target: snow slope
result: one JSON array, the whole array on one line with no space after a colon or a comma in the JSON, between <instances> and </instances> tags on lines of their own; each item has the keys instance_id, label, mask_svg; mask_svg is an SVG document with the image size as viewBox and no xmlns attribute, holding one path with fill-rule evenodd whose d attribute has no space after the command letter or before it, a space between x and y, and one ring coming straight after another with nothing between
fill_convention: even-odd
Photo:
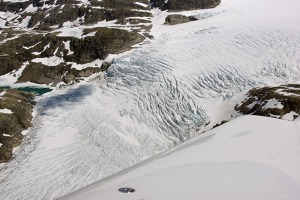
<instances>
[{"instance_id":1,"label":"snow slope","mask_svg":"<svg viewBox=\"0 0 300 200\"><path fill-rule=\"evenodd\" d=\"M162 25L167 13L154 10L153 28L152 33L155 38L131 53L116 59L105 76L44 95L37 100L33 128L26 134L24 144L16 151L15 158L1 167L0 175L1 199L54 199L115 173L157 153L170 148L205 130L203 126L210 122L208 128L232 116L234 103L250 88L261 85L300 81L300 39L299 14L300 2L296 0L224 0L216 9L186 12L184 13L211 17L181 25L171 26ZM257 135L257 141L262 140Z\"/></svg>"},{"instance_id":2,"label":"snow slope","mask_svg":"<svg viewBox=\"0 0 300 200\"><path fill-rule=\"evenodd\" d=\"M100 198L109 200L120 199L169 199L176 200L187 199L191 200L206 199L230 199L234 200L247 199L283 199L296 200L300 198L300 174L298 170L300 166L300 119L292 122L257 116L243 116L213 130L203 134L166 152L160 154L124 171L64 197L59 200L95 200ZM129 194L119 192L118 188L129 187L135 189L134 193Z\"/></svg>"}]
</instances>

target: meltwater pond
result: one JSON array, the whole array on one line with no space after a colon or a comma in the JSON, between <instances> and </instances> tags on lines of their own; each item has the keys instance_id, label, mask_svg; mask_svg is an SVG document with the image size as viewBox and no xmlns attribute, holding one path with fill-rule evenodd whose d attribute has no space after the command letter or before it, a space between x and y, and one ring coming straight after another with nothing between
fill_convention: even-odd
<instances>
[{"instance_id":1,"label":"meltwater pond","mask_svg":"<svg viewBox=\"0 0 300 200\"><path fill-rule=\"evenodd\" d=\"M51 88L35 87L22 87L14 88L7 86L2 86L4 87L0 87L0 88L7 89L15 89L21 91L33 93L38 96L39 96L46 93L51 92L52 90Z\"/></svg>"}]
</instances>

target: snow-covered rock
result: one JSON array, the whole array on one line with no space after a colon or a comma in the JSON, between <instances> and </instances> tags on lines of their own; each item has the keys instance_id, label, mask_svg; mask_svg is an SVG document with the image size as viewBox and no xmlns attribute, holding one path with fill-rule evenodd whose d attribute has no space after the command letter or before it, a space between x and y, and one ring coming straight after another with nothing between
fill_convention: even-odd
<instances>
[{"instance_id":1,"label":"snow-covered rock","mask_svg":"<svg viewBox=\"0 0 300 200\"><path fill-rule=\"evenodd\" d=\"M279 118L289 120L293 120L299 116L300 112L300 84L288 84L286 85L282 85L278 86L270 87L255 88L250 90L247 94L247 97L240 104L236 105L235 109L243 114L250 114L264 116Z\"/></svg>"}]
</instances>

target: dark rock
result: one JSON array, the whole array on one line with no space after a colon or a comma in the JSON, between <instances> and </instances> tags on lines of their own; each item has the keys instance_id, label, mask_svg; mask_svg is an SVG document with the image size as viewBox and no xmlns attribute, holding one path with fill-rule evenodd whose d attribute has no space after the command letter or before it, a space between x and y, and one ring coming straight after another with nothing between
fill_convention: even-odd
<instances>
[{"instance_id":1,"label":"dark rock","mask_svg":"<svg viewBox=\"0 0 300 200\"><path fill-rule=\"evenodd\" d=\"M23 138L22 131L32 126L31 122L32 118L32 110L34 102L33 101L34 97L33 94L19 91L12 89L8 89L5 94L1 97L0 102L0 110L5 108L11 110L12 114L0 113L0 142L2 145L0 148L0 163L8 161L12 156L12 149L17 146L21 144ZM4 90L0 88L0 92L3 92Z\"/></svg>"},{"instance_id":2,"label":"dark rock","mask_svg":"<svg viewBox=\"0 0 300 200\"><path fill-rule=\"evenodd\" d=\"M189 10L202 9L213 8L219 5L221 1L222 0L185 0L183 4L183 1L181 0L167 0L169 1L161 0L150 0L151 5L154 7L158 7L162 9L163 10L167 10L178 11Z\"/></svg>"},{"instance_id":3,"label":"dark rock","mask_svg":"<svg viewBox=\"0 0 300 200\"><path fill-rule=\"evenodd\" d=\"M148 8L143 8L145 7L141 6L133 3L136 2L136 1L124 0L103 0L103 6L108 9L122 9L126 10L135 9L142 9L146 10ZM149 2L146 0L141 0L137 1L140 2L143 3L147 5Z\"/></svg>"},{"instance_id":4,"label":"dark rock","mask_svg":"<svg viewBox=\"0 0 300 200\"><path fill-rule=\"evenodd\" d=\"M183 23L187 23L188 22L198 20L195 17L191 16L187 16L176 14L172 14L174 15L168 15L165 20L165 24L174 25Z\"/></svg>"},{"instance_id":5,"label":"dark rock","mask_svg":"<svg viewBox=\"0 0 300 200\"><path fill-rule=\"evenodd\" d=\"M137 33L119 29L99 28L92 29L84 30L84 34L95 32L94 36L82 38L81 39L72 37L60 37L55 34L34 34L23 34L14 40L8 41L1 46L0 51L0 55L8 55L0 57L0 75L8 73L21 67L23 62L30 61L35 58L44 58L54 56L62 57L67 62L72 62L80 64L89 63L97 59L104 59L110 54L120 53L131 49L131 46L143 41L144 37ZM86 77L87 74L92 75L90 72L96 73L102 70L100 65L98 69L85 69L80 73L76 71L72 71L70 67L63 63L58 66L52 67L46 66L39 63L30 62L17 82L24 82L29 81L41 84L48 84L53 83L54 85L62 81L68 83L75 79L74 75L78 75L80 77ZM68 41L70 42L70 50L74 53L69 55L68 52L65 48L64 42ZM38 51L41 54L35 55ZM67 76L63 77L67 72ZM46 45L48 48L44 49ZM29 50L28 47L32 47Z\"/></svg>"},{"instance_id":6,"label":"dark rock","mask_svg":"<svg viewBox=\"0 0 300 200\"><path fill-rule=\"evenodd\" d=\"M9 11L10 12L15 13L20 12L27 8L31 3L32 5L32 0L28 0L30 1L20 2L5 2L1 1L0 4L0 11L5 12Z\"/></svg>"},{"instance_id":7,"label":"dark rock","mask_svg":"<svg viewBox=\"0 0 300 200\"><path fill-rule=\"evenodd\" d=\"M298 114L293 117L296 117L300 115L300 91L296 89L300 87L297 83L292 85L283 85L276 87L269 87L255 88L250 90L247 94L247 98L238 105L235 106L235 109L243 114L250 114L264 116L272 117L281 118L286 114L287 114L293 111ZM276 107L272 108L268 108L264 107L269 100L275 100L279 102L283 107L282 108ZM289 95L284 95L284 93L289 93Z\"/></svg>"},{"instance_id":8,"label":"dark rock","mask_svg":"<svg viewBox=\"0 0 300 200\"><path fill-rule=\"evenodd\" d=\"M39 63L32 63L27 67L25 68L23 73L22 75L18 80L18 82L25 82L29 81L40 84L51 84L55 85L60 82L64 82L68 84L72 83L74 81L78 78L84 77L88 77L95 73L97 73L101 71L104 71L100 68L95 68L89 67L82 70L80 70L72 69L70 65L66 65L62 64L57 66L54 68L47 66L45 66Z\"/></svg>"}]
</instances>

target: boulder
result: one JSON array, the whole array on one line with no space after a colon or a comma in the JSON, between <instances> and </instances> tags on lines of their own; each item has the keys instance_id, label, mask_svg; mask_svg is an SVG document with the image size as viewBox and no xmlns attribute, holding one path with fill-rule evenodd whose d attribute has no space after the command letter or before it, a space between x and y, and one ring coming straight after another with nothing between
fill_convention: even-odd
<instances>
[{"instance_id":1,"label":"boulder","mask_svg":"<svg viewBox=\"0 0 300 200\"><path fill-rule=\"evenodd\" d=\"M168 15L165 20L165 24L172 25L180 24L185 23L192 21L198 20L195 17L191 16L186 16L178 14L171 14L173 15Z\"/></svg>"}]
</instances>

